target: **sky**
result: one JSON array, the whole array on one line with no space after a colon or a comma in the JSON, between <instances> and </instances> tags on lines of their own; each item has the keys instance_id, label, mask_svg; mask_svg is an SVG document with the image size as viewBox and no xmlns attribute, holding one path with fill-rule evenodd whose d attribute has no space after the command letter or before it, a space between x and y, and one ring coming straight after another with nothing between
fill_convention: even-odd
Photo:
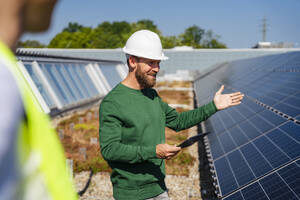
<instances>
[{"instance_id":1,"label":"sky","mask_svg":"<svg viewBox=\"0 0 300 200\"><path fill-rule=\"evenodd\" d=\"M29 40L37 40L44 44L48 44L52 38L71 22L76 22L82 25L87 26L95 27L105 21L113 22L118 21L136 22L143 19L151 19L164 36L177 35L183 33L185 29L191 26L196 25L206 30L211 30L216 34L221 36L219 40L227 45L228 48L252 48L257 42L262 40L262 30L263 18L266 17L267 21L267 27L266 40L272 42L286 42L293 43L296 48L300 48L300 0L184 0L108 0L104 1L98 0L59 0L55 8L51 26L47 32L40 34L25 34L21 39L22 41Z\"/></svg>"}]
</instances>

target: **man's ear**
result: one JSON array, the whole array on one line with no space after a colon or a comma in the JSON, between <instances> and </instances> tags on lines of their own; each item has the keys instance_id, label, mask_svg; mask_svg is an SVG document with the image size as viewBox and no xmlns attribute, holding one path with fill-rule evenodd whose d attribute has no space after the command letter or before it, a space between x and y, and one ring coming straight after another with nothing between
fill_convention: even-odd
<instances>
[{"instance_id":1,"label":"man's ear","mask_svg":"<svg viewBox=\"0 0 300 200\"><path fill-rule=\"evenodd\" d=\"M132 56L131 55L128 59L128 63L129 67L128 65L130 71L134 71L137 67L137 62L136 57Z\"/></svg>"}]
</instances>

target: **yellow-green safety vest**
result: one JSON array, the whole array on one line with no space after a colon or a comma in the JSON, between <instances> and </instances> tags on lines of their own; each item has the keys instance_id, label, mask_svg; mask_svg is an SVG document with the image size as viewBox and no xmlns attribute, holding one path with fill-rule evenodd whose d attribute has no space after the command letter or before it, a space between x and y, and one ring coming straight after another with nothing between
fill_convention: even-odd
<instances>
[{"instance_id":1,"label":"yellow-green safety vest","mask_svg":"<svg viewBox=\"0 0 300 200\"><path fill-rule=\"evenodd\" d=\"M0 61L6 65L16 80L23 103L25 116L23 121L19 123L16 148L17 167L21 173L17 188L15 187L17 199L40 200L44 199L63 200L74 200L78 198L71 180L70 174L66 166L66 160L62 146L55 131L51 126L49 118L42 110L34 99L34 96L32 91L16 63L17 61L10 49L7 47L0 41ZM5 138L1 138L1 140L5 140Z\"/></svg>"}]
</instances>

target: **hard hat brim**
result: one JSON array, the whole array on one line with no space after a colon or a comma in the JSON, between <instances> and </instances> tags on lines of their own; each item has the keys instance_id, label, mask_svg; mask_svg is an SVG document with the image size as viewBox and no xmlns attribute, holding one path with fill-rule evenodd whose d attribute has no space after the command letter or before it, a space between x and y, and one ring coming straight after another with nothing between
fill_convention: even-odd
<instances>
[{"instance_id":1,"label":"hard hat brim","mask_svg":"<svg viewBox=\"0 0 300 200\"><path fill-rule=\"evenodd\" d=\"M162 53L162 55L160 56L155 56L148 54L150 55L140 54L137 52L132 51L128 49L125 47L122 49L124 53L135 56L149 59L156 60L168 60L168 57L166 56Z\"/></svg>"}]
</instances>

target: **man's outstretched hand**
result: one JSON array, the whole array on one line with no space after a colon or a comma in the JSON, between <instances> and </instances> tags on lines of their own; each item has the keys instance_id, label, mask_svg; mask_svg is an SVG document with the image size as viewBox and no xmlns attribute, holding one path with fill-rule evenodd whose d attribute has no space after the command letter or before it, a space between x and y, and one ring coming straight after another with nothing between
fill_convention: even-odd
<instances>
[{"instance_id":1,"label":"man's outstretched hand","mask_svg":"<svg viewBox=\"0 0 300 200\"><path fill-rule=\"evenodd\" d=\"M156 145L156 154L158 158L165 159L169 160L170 159L176 155L181 149L182 148L174 146L167 144L160 144Z\"/></svg>"},{"instance_id":2,"label":"man's outstretched hand","mask_svg":"<svg viewBox=\"0 0 300 200\"><path fill-rule=\"evenodd\" d=\"M241 102L244 96L244 94L242 94L239 92L237 92L229 94L222 94L222 93L224 89L224 85L222 85L220 89L217 91L213 100L218 110L222 110L228 108L232 106L239 105Z\"/></svg>"}]
</instances>

